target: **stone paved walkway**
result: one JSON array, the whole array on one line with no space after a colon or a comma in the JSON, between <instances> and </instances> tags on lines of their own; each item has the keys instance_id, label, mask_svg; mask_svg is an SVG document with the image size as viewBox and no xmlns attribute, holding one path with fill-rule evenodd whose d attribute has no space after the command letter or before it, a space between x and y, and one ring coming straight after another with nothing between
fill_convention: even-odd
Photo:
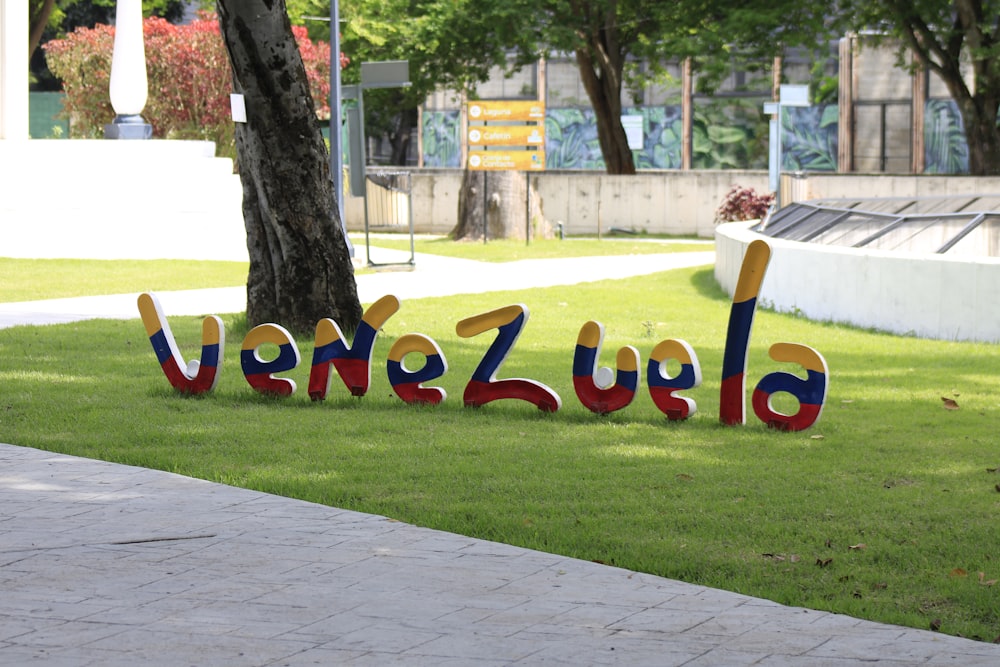
<instances>
[{"instance_id":1,"label":"stone paved walkway","mask_svg":"<svg viewBox=\"0 0 1000 667\"><path fill-rule=\"evenodd\" d=\"M592 563L421 528L386 519L159 472L0 444L0 663L107 667L145 665L745 665L1000 665L1000 646L798 608Z\"/></svg>"}]
</instances>

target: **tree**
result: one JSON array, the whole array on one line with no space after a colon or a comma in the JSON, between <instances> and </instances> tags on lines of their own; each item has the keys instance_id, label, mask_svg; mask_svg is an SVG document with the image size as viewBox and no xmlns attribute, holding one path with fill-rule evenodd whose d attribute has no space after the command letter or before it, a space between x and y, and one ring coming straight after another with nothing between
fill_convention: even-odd
<instances>
[{"instance_id":1,"label":"tree","mask_svg":"<svg viewBox=\"0 0 1000 667\"><path fill-rule=\"evenodd\" d=\"M340 4L343 47L352 54L352 65L343 72L344 83L359 82L361 61L408 59L411 86L401 89L374 90L365 93L366 133L370 136L389 136L393 146L393 164L403 164L418 106L440 87L460 95L471 96L478 84L487 81L495 68L513 71L539 58L537 35L532 27L533 5L525 0L361 0ZM522 234L525 227L524 177L514 173L490 174L490 195L483 197L486 175L468 172L460 194L459 223L452 236L483 238L483 200L490 202L490 237L507 236L510 230ZM291 0L293 16L328 16L329 0ZM324 36L329 26L305 21L314 37Z\"/></svg>"},{"instance_id":2,"label":"tree","mask_svg":"<svg viewBox=\"0 0 1000 667\"><path fill-rule=\"evenodd\" d=\"M1000 129L997 124L1000 99L1000 0L890 0L868 1L850 0L843 4L843 10L857 29L874 29L887 37L898 39L903 47L911 50L919 58L919 65L937 73L959 108L964 124L969 151L969 172L975 175L1000 175Z\"/></svg>"},{"instance_id":3,"label":"tree","mask_svg":"<svg viewBox=\"0 0 1000 667\"><path fill-rule=\"evenodd\" d=\"M109 24L113 22L116 9L116 0L27 0L29 13L29 56L34 88L58 90L58 83L47 69L45 58L36 56L38 47L49 40L62 37L79 28L92 28L99 24ZM186 3L182 0L143 0L144 17L155 16L163 18L170 22L176 22L183 17ZM207 0L201 0L195 5L204 5Z\"/></svg>"},{"instance_id":4,"label":"tree","mask_svg":"<svg viewBox=\"0 0 1000 667\"><path fill-rule=\"evenodd\" d=\"M284 0L216 0L220 26L232 66L234 89L245 96L247 122L236 124L237 155L244 194L243 206L250 263L247 290L247 317L250 325L276 321L293 332L308 333L321 318L333 318L345 332L357 329L362 313L351 261L336 206L327 153L299 51L294 40Z\"/></svg>"},{"instance_id":5,"label":"tree","mask_svg":"<svg viewBox=\"0 0 1000 667\"><path fill-rule=\"evenodd\" d=\"M670 3L657 0L548 0L537 4L539 38L551 51L574 53L583 85L594 110L602 156L609 174L635 174L635 164L621 120L623 90L640 88L646 81L663 77L666 63L689 59L695 71L700 71L699 88L709 93L737 59L749 66L768 64L789 45L818 46L834 28L827 20L828 3L787 0L678 0ZM649 66L645 72L634 66L639 61Z\"/></svg>"},{"instance_id":6,"label":"tree","mask_svg":"<svg viewBox=\"0 0 1000 667\"><path fill-rule=\"evenodd\" d=\"M477 84L489 79L492 69L497 67L513 71L536 60L539 54L533 30L524 29L531 23L525 11L531 5L524 0L497 1L447 0L355 0L339 3L343 49L351 54L351 63L341 72L344 84L360 83L360 64L365 61L408 60L411 86L365 92L365 129L369 136L388 136L393 145L393 164L404 164L405 147L416 119L416 110L430 94L441 88L452 90L459 94L472 92ZM287 0L292 22L306 25L313 39L328 39L329 24L315 19L329 16L330 0Z\"/></svg>"},{"instance_id":7,"label":"tree","mask_svg":"<svg viewBox=\"0 0 1000 667\"><path fill-rule=\"evenodd\" d=\"M220 33L218 17L202 11L197 18L183 25L174 25L161 18L150 17L143 20L149 95L142 117L153 126L153 137L175 139L206 139L215 142L217 154L235 159L234 124L231 117L229 94L232 90L232 76L228 56ZM70 120L70 136L75 137L101 137L105 123L114 115L108 92L115 28L100 23L92 28L79 27L63 38L49 40L43 46L49 70L60 78L63 94L64 117ZM319 117L328 116L330 50L328 43L311 41L304 29L296 26L293 30L307 73Z\"/></svg>"}]
</instances>

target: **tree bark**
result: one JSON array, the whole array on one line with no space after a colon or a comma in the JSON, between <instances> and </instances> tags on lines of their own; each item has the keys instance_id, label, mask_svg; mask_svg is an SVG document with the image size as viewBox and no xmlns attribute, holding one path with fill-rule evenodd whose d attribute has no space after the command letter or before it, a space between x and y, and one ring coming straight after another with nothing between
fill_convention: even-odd
<instances>
[{"instance_id":1,"label":"tree bark","mask_svg":"<svg viewBox=\"0 0 1000 667\"><path fill-rule=\"evenodd\" d=\"M528 220L526 180L525 172L509 171L476 171L466 169L463 175L463 180L459 195L458 223L449 235L455 240L484 240L484 220L486 224L485 240L500 239L525 239L529 232L531 238L552 238L553 232L542 212L542 202L532 181L531 186L531 201L530 224Z\"/></svg>"},{"instance_id":2,"label":"tree bark","mask_svg":"<svg viewBox=\"0 0 1000 667\"><path fill-rule=\"evenodd\" d=\"M411 139L416 114L410 109L404 109L397 115L396 124L393 132L390 133L390 141L392 149L390 163L394 165L406 166L407 162L407 157Z\"/></svg>"},{"instance_id":3,"label":"tree bark","mask_svg":"<svg viewBox=\"0 0 1000 667\"><path fill-rule=\"evenodd\" d=\"M961 100L957 100L963 120L969 153L969 174L974 175L992 176L1000 175L1000 130L997 126L997 100L982 100L980 94Z\"/></svg>"},{"instance_id":4,"label":"tree bark","mask_svg":"<svg viewBox=\"0 0 1000 667\"><path fill-rule=\"evenodd\" d=\"M609 16L607 24L599 28L595 33L588 36L586 48L578 48L575 52L576 59L582 82L593 107L597 124L598 138L607 174L624 175L636 173L632 152L628 145L627 136L621 122L621 98L624 58L618 49L613 16Z\"/></svg>"},{"instance_id":5,"label":"tree bark","mask_svg":"<svg viewBox=\"0 0 1000 667\"><path fill-rule=\"evenodd\" d=\"M621 120L621 85L614 80L606 70L598 71L588 53L578 49L576 56L583 84L594 110L599 142L607 173L617 175L636 174L633 158Z\"/></svg>"},{"instance_id":6,"label":"tree bark","mask_svg":"<svg viewBox=\"0 0 1000 667\"><path fill-rule=\"evenodd\" d=\"M55 0L45 0L37 7L37 11L29 16L29 58L33 55L39 44L50 17L55 7ZM32 8L33 3L29 5L29 12Z\"/></svg>"},{"instance_id":7,"label":"tree bark","mask_svg":"<svg viewBox=\"0 0 1000 667\"><path fill-rule=\"evenodd\" d=\"M354 332L362 316L352 264L336 204L328 158L301 57L291 31L284 0L217 0L220 27L231 61L235 91L244 95L248 122L236 124L237 155L244 196L243 209L250 263L247 287L247 317L250 326L273 321L296 333L310 333L319 319L332 317L344 331Z\"/></svg>"}]
</instances>

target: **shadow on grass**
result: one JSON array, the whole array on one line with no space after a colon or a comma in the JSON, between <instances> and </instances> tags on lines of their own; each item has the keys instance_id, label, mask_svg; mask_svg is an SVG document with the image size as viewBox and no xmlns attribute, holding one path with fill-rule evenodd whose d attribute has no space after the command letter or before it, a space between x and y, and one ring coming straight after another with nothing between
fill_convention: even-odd
<instances>
[{"instance_id":1,"label":"shadow on grass","mask_svg":"<svg viewBox=\"0 0 1000 667\"><path fill-rule=\"evenodd\" d=\"M699 295L711 300L720 301L729 301L730 297L723 290L714 277L714 268L707 268L694 272L691 278L691 283Z\"/></svg>"}]
</instances>

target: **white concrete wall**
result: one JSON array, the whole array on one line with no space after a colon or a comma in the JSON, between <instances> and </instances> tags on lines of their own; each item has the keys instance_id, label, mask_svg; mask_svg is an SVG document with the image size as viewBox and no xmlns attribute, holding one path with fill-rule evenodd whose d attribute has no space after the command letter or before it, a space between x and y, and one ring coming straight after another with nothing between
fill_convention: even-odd
<instances>
[{"instance_id":1,"label":"white concrete wall","mask_svg":"<svg viewBox=\"0 0 1000 667\"><path fill-rule=\"evenodd\" d=\"M733 184L751 187L760 192L767 191L767 173L762 171L645 171L633 176L610 176L600 172L564 170L531 174L532 182L536 183L544 216L551 224L564 223L565 234L577 235L605 233L613 227L656 234L693 235L710 238L714 231L714 213ZM457 224L458 196L461 185L462 171L457 169L413 169L413 196L414 224L416 232L446 234ZM364 210L361 198L349 197L344 201L348 230L362 230L364 226Z\"/></svg>"},{"instance_id":2,"label":"white concrete wall","mask_svg":"<svg viewBox=\"0 0 1000 667\"><path fill-rule=\"evenodd\" d=\"M917 175L902 175L847 173L842 174L810 172L799 174L783 174L781 181L782 205L813 199L848 198L862 199L896 197L918 197L1000 193L1000 177Z\"/></svg>"},{"instance_id":3,"label":"white concrete wall","mask_svg":"<svg viewBox=\"0 0 1000 667\"><path fill-rule=\"evenodd\" d=\"M800 312L810 319L834 321L906 335L946 340L1000 341L1000 258L961 259L944 256L895 253L827 246L768 238L750 231L751 223L732 223L716 228L716 278L729 294L733 293L745 249L753 239L762 238L772 246L772 257L761 289L760 302L783 312Z\"/></svg>"},{"instance_id":4,"label":"white concrete wall","mask_svg":"<svg viewBox=\"0 0 1000 667\"><path fill-rule=\"evenodd\" d=\"M710 238L714 231L714 215L726 194L734 185L751 187L760 192L767 192L767 173L762 171L719 170L671 171L642 172L633 176L611 176L602 173L571 171L549 171L538 175L538 188L544 214L551 223L564 222L566 234L595 234L600 229L603 233L614 227L659 234L692 235Z\"/></svg>"},{"instance_id":5,"label":"white concrete wall","mask_svg":"<svg viewBox=\"0 0 1000 667\"><path fill-rule=\"evenodd\" d=\"M218 259L244 261L248 259L242 213L242 190L238 176L232 174L232 160L215 157L213 142L185 141L33 140L0 144L0 256L44 258L147 259L163 258Z\"/></svg>"}]
</instances>

